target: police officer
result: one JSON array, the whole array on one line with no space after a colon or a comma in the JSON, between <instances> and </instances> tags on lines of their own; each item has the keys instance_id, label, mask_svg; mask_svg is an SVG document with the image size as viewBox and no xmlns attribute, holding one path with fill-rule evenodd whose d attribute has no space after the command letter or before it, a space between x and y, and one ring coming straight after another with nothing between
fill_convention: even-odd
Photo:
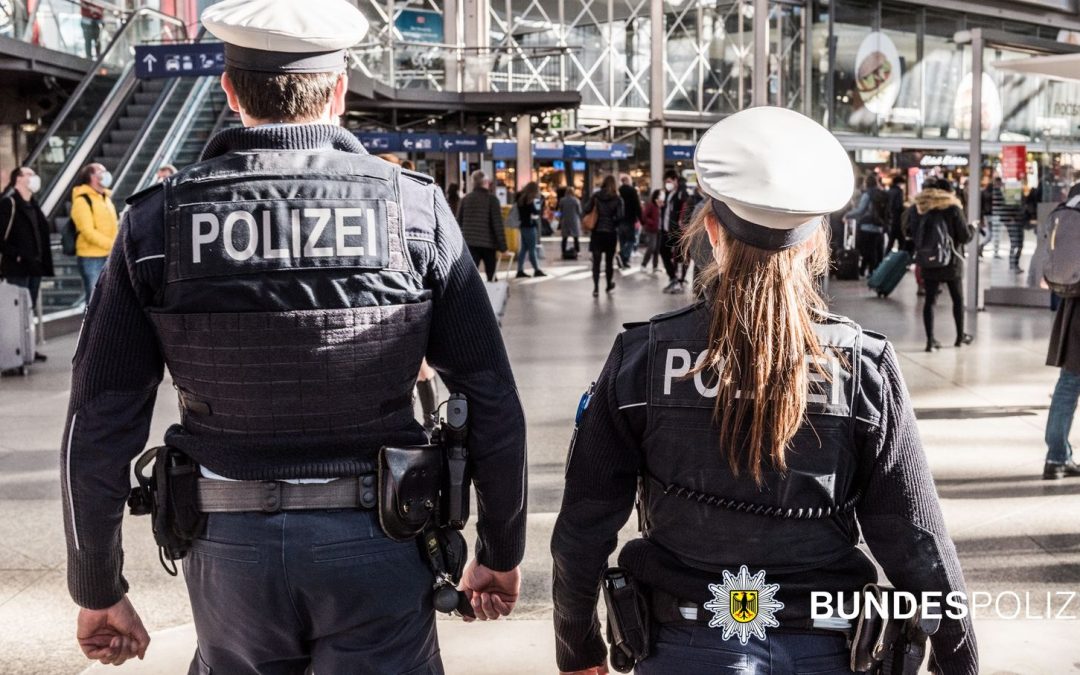
<instances>
[{"instance_id":1,"label":"police officer","mask_svg":"<svg viewBox=\"0 0 1080 675\"><path fill-rule=\"evenodd\" d=\"M872 553L896 588L914 593L963 591L964 583L954 547L946 531L895 352L886 339L826 310L814 279L826 269L828 251L824 216L846 204L854 178L850 162L840 144L816 122L785 109L762 107L735 113L708 130L694 155L700 185L710 203L696 215L690 235L707 233L716 263L703 302L629 327L617 338L604 369L586 400L568 460L564 501L553 534L555 618L558 666L566 673L607 673L604 642L596 613L597 585L641 485L638 508L642 536L623 547L618 564L647 589L653 626L651 653L637 665L637 673L851 673L845 639L851 636L851 625L811 621L811 591L853 594L877 578L873 562L857 547L860 527ZM945 619L932 641L936 673L975 675L978 663L970 619Z\"/></svg>"},{"instance_id":2,"label":"police officer","mask_svg":"<svg viewBox=\"0 0 1080 675\"><path fill-rule=\"evenodd\" d=\"M412 415L411 391L423 357L470 406L469 450L479 507L475 556L461 582L480 620L508 615L517 598L524 541L524 419L508 360L486 292L440 189L428 178L370 156L337 121L346 110L346 48L362 39L368 21L345 0L225 0L205 10L202 23L225 44L226 69L220 84L245 126L223 131L209 142L202 160L129 200L118 238L86 317L77 348L62 463L70 593L80 606L77 637L88 658L116 664L145 653L149 638L127 595L120 530L131 460L144 448L163 368L167 365L180 398L181 422L166 432L166 443L201 466L200 503L209 492L221 496L183 564L199 642L191 673L360 673L441 672L432 603L432 575L415 542L386 538L374 511L373 462L380 446L425 444L427 437Z\"/></svg>"}]
</instances>

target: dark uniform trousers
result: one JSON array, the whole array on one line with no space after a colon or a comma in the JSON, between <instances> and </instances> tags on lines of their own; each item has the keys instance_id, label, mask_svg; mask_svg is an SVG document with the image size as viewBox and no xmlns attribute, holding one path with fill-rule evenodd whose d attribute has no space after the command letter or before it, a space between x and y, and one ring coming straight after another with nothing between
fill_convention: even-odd
<instances>
[{"instance_id":1,"label":"dark uniform trousers","mask_svg":"<svg viewBox=\"0 0 1080 675\"><path fill-rule=\"evenodd\" d=\"M721 673L728 675L853 675L849 666L850 654L843 634L834 634L770 631L764 640L752 639L745 645L740 645L737 640L723 640L722 631L713 628L693 626L660 626L650 656L635 667L636 675L666 675L674 673Z\"/></svg>"},{"instance_id":2,"label":"dark uniform trousers","mask_svg":"<svg viewBox=\"0 0 1080 675\"><path fill-rule=\"evenodd\" d=\"M422 675L442 673L431 596L432 577L415 541L397 543L384 535L373 511L295 511L274 513L211 514L207 528L183 564L199 641L188 675L302 675L310 667L316 675L394 673ZM244 617L274 617L273 621L244 622Z\"/></svg>"}]
</instances>

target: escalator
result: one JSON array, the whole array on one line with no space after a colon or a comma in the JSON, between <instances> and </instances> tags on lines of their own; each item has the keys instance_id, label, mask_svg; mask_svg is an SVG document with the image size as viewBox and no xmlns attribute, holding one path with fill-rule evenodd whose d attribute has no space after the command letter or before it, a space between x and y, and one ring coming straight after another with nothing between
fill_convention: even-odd
<instances>
[{"instance_id":1,"label":"escalator","mask_svg":"<svg viewBox=\"0 0 1080 675\"><path fill-rule=\"evenodd\" d=\"M181 167L196 160L214 130L230 123L225 98L215 77L137 80L134 75L134 45L159 41L166 32L186 41L182 22L145 7L133 14L117 34L94 67L81 82L25 162L41 176L43 187L38 198L46 215L56 224L55 232L60 232L67 222L71 191L81 167L93 162L103 164L114 175L113 200L120 212L127 197L152 183L159 166L168 163ZM74 258L61 254L57 233L52 244L56 276L42 281L41 311L46 321L80 313L85 296Z\"/></svg>"}]
</instances>

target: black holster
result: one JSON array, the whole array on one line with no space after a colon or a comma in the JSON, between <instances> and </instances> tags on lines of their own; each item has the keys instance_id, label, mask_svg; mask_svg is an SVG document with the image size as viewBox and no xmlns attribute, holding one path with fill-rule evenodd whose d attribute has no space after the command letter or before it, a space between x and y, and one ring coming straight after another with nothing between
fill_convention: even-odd
<instances>
[{"instance_id":1,"label":"black holster","mask_svg":"<svg viewBox=\"0 0 1080 675\"><path fill-rule=\"evenodd\" d=\"M940 618L922 619L920 610L917 606L914 617L906 619L880 616L873 612L862 611L852 642L850 667L853 671L864 672L868 675L917 675L926 656L928 637L936 632L940 624ZM871 594L884 599L896 589L868 583L863 590L863 598Z\"/></svg>"},{"instance_id":2,"label":"black holster","mask_svg":"<svg viewBox=\"0 0 1080 675\"><path fill-rule=\"evenodd\" d=\"M167 572L173 575L177 574L175 565L165 562L183 559L190 549L193 540L202 534L206 524L206 516L198 508L198 490L199 468L197 464L178 450L165 446L148 449L136 462L134 471L139 485L132 489L128 502L131 515L150 515L153 534L159 549L159 558ZM153 462L151 474L147 476L146 469Z\"/></svg>"},{"instance_id":3,"label":"black holster","mask_svg":"<svg viewBox=\"0 0 1080 675\"><path fill-rule=\"evenodd\" d=\"M648 657L650 652L650 617L647 598L642 590L624 568L614 567L606 570L602 578L602 589L607 612L607 628L611 665L617 672L630 673L638 662Z\"/></svg>"}]
</instances>

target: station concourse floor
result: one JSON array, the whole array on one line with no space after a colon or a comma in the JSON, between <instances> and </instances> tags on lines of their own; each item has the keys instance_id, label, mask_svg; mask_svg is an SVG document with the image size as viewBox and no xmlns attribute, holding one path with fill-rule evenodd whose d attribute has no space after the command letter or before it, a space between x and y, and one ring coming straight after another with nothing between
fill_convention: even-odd
<instances>
[{"instance_id":1,"label":"station concourse floor","mask_svg":"<svg viewBox=\"0 0 1080 675\"><path fill-rule=\"evenodd\" d=\"M832 282L833 309L893 339L920 419L920 427L952 537L956 540L970 592L1016 593L1029 617L1046 617L1048 593L1080 593L1080 480L1041 481L1046 413L1057 371L1043 365L1052 312L1038 309L994 308L979 315L974 345L924 354L920 299L910 274L890 299L876 299L861 282ZM551 625L549 539L559 506L564 459L579 397L599 371L620 325L686 304L690 297L660 294L666 279L636 270L619 274L614 294L593 299L587 261L554 262L558 244L548 243L545 265L549 278L514 281L502 326L529 423L529 534L521 602L510 621L467 625L451 620L439 621L443 655L448 673L556 673ZM67 595L58 463L75 335L51 339L42 349L50 358L28 377L0 379L0 674L78 674L87 667L74 640L75 608ZM185 672L195 643L183 581L166 575L159 565L146 520L127 518L123 529L131 597L154 638L146 661L126 664L120 672L168 674ZM1055 675L1080 672L1080 596L1065 610L1074 620L1037 618L1001 619L982 609L976 620L983 674ZM158 399L151 442L177 417L174 393L166 379ZM942 299L938 308L939 341L951 346L953 333L948 300ZM1000 608L1006 616L1020 608L1005 594ZM1051 613L1062 610L1063 596L1053 596Z\"/></svg>"}]
</instances>

